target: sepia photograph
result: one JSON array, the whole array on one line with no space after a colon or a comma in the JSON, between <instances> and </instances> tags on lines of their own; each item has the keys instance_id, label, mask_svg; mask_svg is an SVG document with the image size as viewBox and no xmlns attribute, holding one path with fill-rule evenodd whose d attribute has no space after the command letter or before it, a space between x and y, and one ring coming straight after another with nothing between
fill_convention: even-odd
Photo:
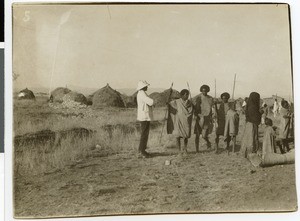
<instances>
[{"instance_id":1,"label":"sepia photograph","mask_svg":"<svg viewBox=\"0 0 300 221\"><path fill-rule=\"evenodd\" d=\"M290 12L289 4L262 4L254 3L241 4L167 3L13 3L12 8L13 143L13 209L15 218L38 218L127 215L280 212L294 212L298 210L295 173L294 106Z\"/></svg>"}]
</instances>

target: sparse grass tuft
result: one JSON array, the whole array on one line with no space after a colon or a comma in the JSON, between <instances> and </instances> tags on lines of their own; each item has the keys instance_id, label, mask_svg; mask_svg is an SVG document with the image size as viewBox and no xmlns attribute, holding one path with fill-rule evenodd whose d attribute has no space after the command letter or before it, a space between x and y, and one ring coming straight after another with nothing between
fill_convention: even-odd
<instances>
[{"instance_id":1,"label":"sparse grass tuft","mask_svg":"<svg viewBox=\"0 0 300 221\"><path fill-rule=\"evenodd\" d=\"M42 130L63 131L75 128L84 128L96 131L92 136L86 138L72 137L75 135L69 135L60 139L60 144L51 146L48 142L42 145L32 143L17 147L15 147L15 171L20 175L45 173L61 169L69 165L75 164L88 157L94 155L102 156L121 153L132 154L136 153L138 146L140 134L138 127L136 125L136 109L116 109L112 108L106 109L94 110L89 107L77 110L62 108L58 105L56 108L52 108L45 97L37 97L36 101L23 101L15 100L14 105L14 135L34 134ZM155 146L159 145L159 137L161 129L157 128L150 131L148 146ZM156 120L161 120L164 118L165 108L155 109L154 113ZM117 126L110 131L105 129L104 125Z\"/></svg>"},{"instance_id":2,"label":"sparse grass tuft","mask_svg":"<svg viewBox=\"0 0 300 221\"><path fill-rule=\"evenodd\" d=\"M75 139L69 136L61 140L61 145L54 147L47 144L40 146L36 146L32 145L28 146L23 146L19 147L20 150L15 152L15 172L22 175L31 174L37 174L61 169L68 165L78 162L89 155L91 153L93 144L93 140L89 138L81 138Z\"/></svg>"}]
</instances>

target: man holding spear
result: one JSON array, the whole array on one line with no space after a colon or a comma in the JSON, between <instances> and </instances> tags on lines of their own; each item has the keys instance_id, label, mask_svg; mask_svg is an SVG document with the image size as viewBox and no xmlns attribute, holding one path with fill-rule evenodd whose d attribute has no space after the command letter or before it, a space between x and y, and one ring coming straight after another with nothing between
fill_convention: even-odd
<instances>
[{"instance_id":1,"label":"man holding spear","mask_svg":"<svg viewBox=\"0 0 300 221\"><path fill-rule=\"evenodd\" d=\"M193 105L191 101L189 98L190 93L188 89L183 89L180 93L180 98L169 102L169 116L168 120L169 124L172 120L173 128L172 126L172 131L169 130L168 132L173 134L176 138L178 148L183 154L187 154L187 149L188 139L191 135L191 129L193 113ZM181 141L182 137L184 141L184 147L181 151ZM171 128L170 125L169 128Z\"/></svg>"},{"instance_id":2,"label":"man holding spear","mask_svg":"<svg viewBox=\"0 0 300 221\"><path fill-rule=\"evenodd\" d=\"M215 118L217 122L216 133L215 144L216 142L216 153L219 153L219 138L220 136L224 136L224 141L226 144L226 149L229 155L229 145L232 140L233 145L232 152L236 151L235 150L236 142L236 137L238 133L239 125L239 117L235 109L235 102L229 102L230 94L227 92L225 92L221 94L221 100L222 100L220 104L215 104ZM232 98L234 98L235 85L236 79L236 73L234 77L234 82L232 94Z\"/></svg>"},{"instance_id":3,"label":"man holding spear","mask_svg":"<svg viewBox=\"0 0 300 221\"><path fill-rule=\"evenodd\" d=\"M239 120L238 116L235 110L235 104L231 102L228 102L230 97L230 93L225 92L221 94L221 98L222 100L220 104L216 104L215 107L215 119L217 123L216 134L215 142L216 146L216 153L219 153L219 138L220 136L224 136L224 140L226 143L226 149L229 154L229 146L231 139L233 143L233 150L232 148L233 152L235 148L236 136L238 132Z\"/></svg>"}]
</instances>

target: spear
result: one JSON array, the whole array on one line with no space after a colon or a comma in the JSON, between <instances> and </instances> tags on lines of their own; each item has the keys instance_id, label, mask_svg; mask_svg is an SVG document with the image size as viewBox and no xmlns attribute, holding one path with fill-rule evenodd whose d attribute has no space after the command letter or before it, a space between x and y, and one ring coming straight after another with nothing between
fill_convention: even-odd
<instances>
[{"instance_id":1,"label":"spear","mask_svg":"<svg viewBox=\"0 0 300 221\"><path fill-rule=\"evenodd\" d=\"M187 86L189 91L190 97L191 101L192 99L192 97L189 85L188 81L187 84Z\"/></svg>"},{"instance_id":2,"label":"spear","mask_svg":"<svg viewBox=\"0 0 300 221\"><path fill-rule=\"evenodd\" d=\"M215 78L215 83L214 87L215 85L214 91L215 89L215 93L214 96L216 102L217 94L216 96L217 92L216 94L217 90L217 86L216 79Z\"/></svg>"},{"instance_id":3,"label":"spear","mask_svg":"<svg viewBox=\"0 0 300 221\"><path fill-rule=\"evenodd\" d=\"M235 73L234 79L233 90L232 95L232 99L234 99L235 86L236 80L236 75Z\"/></svg>"},{"instance_id":4,"label":"spear","mask_svg":"<svg viewBox=\"0 0 300 221\"><path fill-rule=\"evenodd\" d=\"M214 124L215 130L218 126L217 123L218 117L218 113L217 104L216 95L217 87L216 78L215 80L215 92L214 99L215 97L214 103L214 107L215 111L214 109L215 114L215 118L217 119L214 120Z\"/></svg>"},{"instance_id":5,"label":"spear","mask_svg":"<svg viewBox=\"0 0 300 221\"><path fill-rule=\"evenodd\" d=\"M170 88L170 92L168 97L167 104L167 106L170 101L173 90L172 89L173 85L173 81ZM163 125L160 136L159 142L161 145L161 141L164 128L165 124L165 120L163 124ZM168 111L168 107L165 112L164 120L167 118Z\"/></svg>"},{"instance_id":6,"label":"spear","mask_svg":"<svg viewBox=\"0 0 300 221\"><path fill-rule=\"evenodd\" d=\"M195 107L192 100L192 97L189 85L188 81L187 84L187 85L190 96L190 100L193 107L192 112L192 120L193 122L193 118L194 114L193 115L195 108Z\"/></svg>"},{"instance_id":7,"label":"spear","mask_svg":"<svg viewBox=\"0 0 300 221\"><path fill-rule=\"evenodd\" d=\"M215 80L215 93L214 96L216 100L216 78Z\"/></svg>"}]
</instances>

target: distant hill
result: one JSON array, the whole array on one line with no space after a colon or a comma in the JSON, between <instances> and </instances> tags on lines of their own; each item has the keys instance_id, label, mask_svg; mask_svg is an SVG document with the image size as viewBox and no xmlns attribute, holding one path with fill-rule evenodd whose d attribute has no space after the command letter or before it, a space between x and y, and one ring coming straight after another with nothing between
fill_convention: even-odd
<instances>
[{"instance_id":1,"label":"distant hill","mask_svg":"<svg viewBox=\"0 0 300 221\"><path fill-rule=\"evenodd\" d=\"M67 88L71 89L73 91L79 92L85 95L86 96L87 96L96 92L99 88L93 88L83 87L75 85L67 85Z\"/></svg>"},{"instance_id":2,"label":"distant hill","mask_svg":"<svg viewBox=\"0 0 300 221\"><path fill-rule=\"evenodd\" d=\"M72 85L66 85L66 89L67 88L73 91L84 94L86 96L91 94L98 90L98 88L89 88L83 87ZM35 93L49 93L49 88L43 87L29 87L27 88L31 90ZM14 88L14 92L20 92L18 91L25 89L23 88ZM58 87L54 87L50 90L52 91L56 89Z\"/></svg>"},{"instance_id":3,"label":"distant hill","mask_svg":"<svg viewBox=\"0 0 300 221\"><path fill-rule=\"evenodd\" d=\"M29 89L35 93L49 93L49 88L41 87L28 87L28 89ZM13 92L17 93L18 92L24 89L25 88L13 88Z\"/></svg>"},{"instance_id":4,"label":"distant hill","mask_svg":"<svg viewBox=\"0 0 300 221\"><path fill-rule=\"evenodd\" d=\"M93 88L83 87L75 85L64 85L69 89L76 92L84 94L87 97L92 94L96 92L99 88ZM49 92L49 88L40 86L27 86L27 88L31 90L35 94L48 94ZM116 88L117 91L124 95L129 96L133 95L136 91L136 89L134 88ZM168 89L164 88L155 88L149 87L147 92L148 94L149 95L155 92L160 93ZM277 95L283 98L288 101L293 99L288 95L280 94ZM22 88L18 87L13 87L13 93L17 93L26 88L26 87ZM249 96L249 94L244 95L240 94L236 94L235 97L236 99L240 97L241 98L245 99L244 98ZM261 94L261 99L266 99L272 97L272 95L269 95ZM192 97L198 96L200 92L196 91L192 91ZM52 91L58 87L53 87L51 91ZM217 98L219 98L220 94L217 94ZM210 93L211 96L214 96L213 93Z\"/></svg>"},{"instance_id":5,"label":"distant hill","mask_svg":"<svg viewBox=\"0 0 300 221\"><path fill-rule=\"evenodd\" d=\"M136 89L134 88L122 88L120 89L115 89L117 90L121 93L129 96L135 93L136 91ZM166 89L162 88L150 88L152 87L148 88L148 89L147 93L150 94L154 92L162 92Z\"/></svg>"}]
</instances>

